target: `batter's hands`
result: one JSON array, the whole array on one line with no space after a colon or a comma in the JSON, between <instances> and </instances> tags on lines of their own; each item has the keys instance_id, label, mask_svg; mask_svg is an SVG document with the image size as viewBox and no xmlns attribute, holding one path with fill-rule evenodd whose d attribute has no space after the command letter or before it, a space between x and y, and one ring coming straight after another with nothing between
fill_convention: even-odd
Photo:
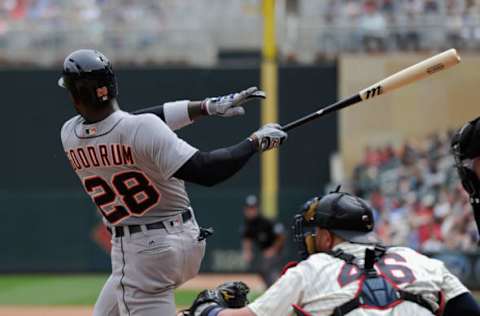
<instances>
[{"instance_id":1,"label":"batter's hands","mask_svg":"<svg viewBox=\"0 0 480 316\"><path fill-rule=\"evenodd\" d=\"M229 117L241 115L245 114L245 109L241 105L249 100L256 99L265 99L265 92L261 91L256 87L251 87L247 89L237 93L233 93L225 96L215 97L205 99L201 104L201 108L203 113L209 115L215 115L225 117Z\"/></svg>"},{"instance_id":2,"label":"batter's hands","mask_svg":"<svg viewBox=\"0 0 480 316\"><path fill-rule=\"evenodd\" d=\"M233 282L227 282L218 286L214 289L201 291L188 311L184 311L184 315L195 316L200 316L207 315L210 310L217 308L240 308L245 306L249 303L247 297L250 289L246 284L240 281Z\"/></svg>"},{"instance_id":3,"label":"batter's hands","mask_svg":"<svg viewBox=\"0 0 480 316\"><path fill-rule=\"evenodd\" d=\"M275 123L269 123L264 126L250 136L250 139L256 143L259 151L266 151L275 148L279 147L288 137L287 133L282 130L280 125Z\"/></svg>"}]
</instances>

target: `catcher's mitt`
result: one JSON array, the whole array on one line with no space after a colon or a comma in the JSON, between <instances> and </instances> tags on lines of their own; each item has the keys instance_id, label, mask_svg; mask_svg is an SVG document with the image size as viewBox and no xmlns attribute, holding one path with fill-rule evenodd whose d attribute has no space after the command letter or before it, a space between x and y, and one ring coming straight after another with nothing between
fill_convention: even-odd
<instances>
[{"instance_id":1,"label":"catcher's mitt","mask_svg":"<svg viewBox=\"0 0 480 316\"><path fill-rule=\"evenodd\" d=\"M244 283L240 281L233 282L227 282L220 285L213 289L207 290L200 292L190 308L181 312L179 315L188 316L201 316L203 312L207 312L214 308L240 308L245 306L249 303L247 296L249 292L249 287Z\"/></svg>"}]
</instances>

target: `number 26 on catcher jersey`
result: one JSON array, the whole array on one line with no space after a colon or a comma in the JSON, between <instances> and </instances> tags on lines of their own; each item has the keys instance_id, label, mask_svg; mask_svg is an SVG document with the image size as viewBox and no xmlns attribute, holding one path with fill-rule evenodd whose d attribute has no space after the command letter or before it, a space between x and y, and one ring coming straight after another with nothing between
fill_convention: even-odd
<instances>
[{"instance_id":1,"label":"number 26 on catcher jersey","mask_svg":"<svg viewBox=\"0 0 480 316\"><path fill-rule=\"evenodd\" d=\"M161 195L159 191L152 185L152 183L144 173L139 171L125 171L113 175L110 181L107 181L101 177L97 176L87 177L83 179L83 184L86 190L102 214L109 223L116 224L128 217L133 216L141 216L160 202Z\"/></svg>"},{"instance_id":2,"label":"number 26 on catcher jersey","mask_svg":"<svg viewBox=\"0 0 480 316\"><path fill-rule=\"evenodd\" d=\"M411 269L405 265L406 261L403 257L395 253L388 253L382 257L382 258L376 265L380 273L389 279L394 283L398 285L403 284L410 284L415 281L415 277ZM364 273L354 265L348 264L344 264L337 279L340 286L343 287L348 284L361 278Z\"/></svg>"}]
</instances>

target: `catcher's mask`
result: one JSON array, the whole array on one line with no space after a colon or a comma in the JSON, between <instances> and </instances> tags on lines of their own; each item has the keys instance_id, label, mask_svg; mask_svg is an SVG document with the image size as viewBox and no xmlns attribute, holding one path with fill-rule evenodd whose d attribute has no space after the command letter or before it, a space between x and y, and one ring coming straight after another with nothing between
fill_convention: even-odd
<instances>
[{"instance_id":1,"label":"catcher's mask","mask_svg":"<svg viewBox=\"0 0 480 316\"><path fill-rule=\"evenodd\" d=\"M469 122L456 132L451 141L451 151L454 157L455 163L459 176L466 191L471 194L479 190L478 186L480 185L478 176L475 171L474 164L474 160L480 158L480 117L474 120Z\"/></svg>"},{"instance_id":2,"label":"catcher's mask","mask_svg":"<svg viewBox=\"0 0 480 316\"><path fill-rule=\"evenodd\" d=\"M297 245L300 257L303 259L305 259L310 255L317 252L315 244L315 216L316 208L320 199L318 197L314 197L306 202L302 207L300 213L294 216L294 223L292 228L293 230L294 241Z\"/></svg>"},{"instance_id":3,"label":"catcher's mask","mask_svg":"<svg viewBox=\"0 0 480 316\"><path fill-rule=\"evenodd\" d=\"M321 198L315 197L307 201L302 207L299 214L295 214L293 228L294 242L299 246L299 255L304 259L310 255L319 252L315 245L315 233L316 227L326 229L345 240L356 243L365 244L374 244L378 242L378 239L373 231L374 225L373 210L364 199L356 197L344 192L332 192Z\"/></svg>"}]
</instances>

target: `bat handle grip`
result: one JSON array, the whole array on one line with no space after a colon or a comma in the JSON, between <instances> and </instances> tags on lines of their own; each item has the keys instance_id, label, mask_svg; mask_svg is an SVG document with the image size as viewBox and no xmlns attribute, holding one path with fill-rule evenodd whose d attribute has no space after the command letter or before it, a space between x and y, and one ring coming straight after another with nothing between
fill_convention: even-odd
<instances>
[{"instance_id":1,"label":"bat handle grip","mask_svg":"<svg viewBox=\"0 0 480 316\"><path fill-rule=\"evenodd\" d=\"M322 108L317 111L310 114L287 124L282 127L283 131L288 131L292 129L305 124L317 118L322 116L339 110L362 101L360 94L356 94L347 98L340 100L335 103L328 106Z\"/></svg>"},{"instance_id":2,"label":"bat handle grip","mask_svg":"<svg viewBox=\"0 0 480 316\"><path fill-rule=\"evenodd\" d=\"M306 116L286 124L282 126L282 130L285 131L285 132L305 124L306 123L317 118L319 116L321 116L320 111L317 111Z\"/></svg>"},{"instance_id":3,"label":"bat handle grip","mask_svg":"<svg viewBox=\"0 0 480 316\"><path fill-rule=\"evenodd\" d=\"M291 122L287 124L286 124L280 128L282 129L282 130L286 132L294 128L299 126L301 124L293 124L296 122Z\"/></svg>"}]
</instances>

